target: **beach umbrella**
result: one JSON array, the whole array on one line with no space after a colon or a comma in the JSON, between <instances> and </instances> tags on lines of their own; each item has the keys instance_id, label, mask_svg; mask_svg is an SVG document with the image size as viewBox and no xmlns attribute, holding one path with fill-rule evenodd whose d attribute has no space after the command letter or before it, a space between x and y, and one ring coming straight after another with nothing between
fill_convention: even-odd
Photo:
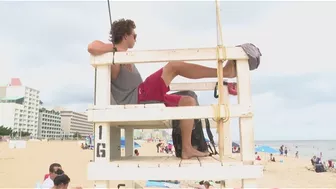
<instances>
[{"instance_id":1,"label":"beach umbrella","mask_svg":"<svg viewBox=\"0 0 336 189\"><path fill-rule=\"evenodd\" d=\"M123 148L125 147L125 139L121 139L120 147ZM134 148L139 148L142 146L136 142L134 142Z\"/></svg>"},{"instance_id":2,"label":"beach umbrella","mask_svg":"<svg viewBox=\"0 0 336 189\"><path fill-rule=\"evenodd\" d=\"M264 157L265 161L267 159L266 156L267 152L269 154L278 153L279 151L269 146L259 146L255 148L255 151L258 152L262 152L264 153Z\"/></svg>"},{"instance_id":3,"label":"beach umbrella","mask_svg":"<svg viewBox=\"0 0 336 189\"><path fill-rule=\"evenodd\" d=\"M256 153L257 152L272 153L278 153L279 151L269 146L257 146L259 147L255 148Z\"/></svg>"}]
</instances>

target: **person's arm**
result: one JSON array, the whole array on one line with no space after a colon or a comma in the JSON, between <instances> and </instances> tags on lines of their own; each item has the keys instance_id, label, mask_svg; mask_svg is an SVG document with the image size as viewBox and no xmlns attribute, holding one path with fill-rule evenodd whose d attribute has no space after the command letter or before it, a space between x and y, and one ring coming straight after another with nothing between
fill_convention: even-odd
<instances>
[{"instance_id":1,"label":"person's arm","mask_svg":"<svg viewBox=\"0 0 336 189\"><path fill-rule=\"evenodd\" d=\"M101 41L97 40L96 40L92 42L88 45L88 52L93 55L95 56L104 54L105 53L112 52L113 50L114 45L110 43L105 43Z\"/></svg>"},{"instance_id":2,"label":"person's arm","mask_svg":"<svg viewBox=\"0 0 336 189\"><path fill-rule=\"evenodd\" d=\"M113 50L114 45L110 43L105 43L101 41L96 40L94 41L88 45L88 52L93 55L101 55L105 53L112 52ZM120 71L120 65L118 64L114 65L111 65L111 75L112 79L116 79L117 78Z\"/></svg>"}]
</instances>

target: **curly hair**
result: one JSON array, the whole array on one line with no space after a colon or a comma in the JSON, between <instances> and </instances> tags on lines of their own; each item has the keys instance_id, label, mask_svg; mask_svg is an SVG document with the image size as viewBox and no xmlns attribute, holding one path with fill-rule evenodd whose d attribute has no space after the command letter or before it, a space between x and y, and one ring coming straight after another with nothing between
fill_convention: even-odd
<instances>
[{"instance_id":1,"label":"curly hair","mask_svg":"<svg viewBox=\"0 0 336 189\"><path fill-rule=\"evenodd\" d=\"M113 44L117 44L121 42L124 36L127 34L127 35L131 35L132 31L132 30L136 28L136 26L133 20L127 19L121 19L114 21L112 24L110 34L110 40Z\"/></svg>"}]
</instances>

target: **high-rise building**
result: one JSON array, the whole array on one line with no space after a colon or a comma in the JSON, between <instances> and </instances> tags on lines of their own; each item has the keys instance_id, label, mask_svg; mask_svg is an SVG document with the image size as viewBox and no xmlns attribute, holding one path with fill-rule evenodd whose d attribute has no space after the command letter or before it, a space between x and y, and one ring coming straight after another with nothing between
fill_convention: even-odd
<instances>
[{"instance_id":1,"label":"high-rise building","mask_svg":"<svg viewBox=\"0 0 336 189\"><path fill-rule=\"evenodd\" d=\"M76 112L62 108L59 107L54 109L61 112L61 122L62 130L64 131L64 135L69 137L73 136L77 133L84 137L93 134L93 124L92 122L88 122L88 118L86 114L87 113L82 113Z\"/></svg>"},{"instance_id":2,"label":"high-rise building","mask_svg":"<svg viewBox=\"0 0 336 189\"><path fill-rule=\"evenodd\" d=\"M23 86L19 78L12 78L10 83L8 86L4 86L0 87L0 97L2 97L0 102L1 104L0 122L2 126L13 128L14 131L18 131L29 132L33 137L37 137L38 131L38 122L40 102L39 91L35 89L25 86Z\"/></svg>"},{"instance_id":3,"label":"high-rise building","mask_svg":"<svg viewBox=\"0 0 336 189\"><path fill-rule=\"evenodd\" d=\"M19 132L21 127L24 123L23 118L26 115L22 112L24 111L23 100L25 98L9 98L3 97L1 98L0 99L0 126L4 126L5 127L10 128L15 132Z\"/></svg>"},{"instance_id":4,"label":"high-rise building","mask_svg":"<svg viewBox=\"0 0 336 189\"><path fill-rule=\"evenodd\" d=\"M51 109L53 110L49 110L45 108L41 108L39 111L38 137L41 138L55 139L59 139L63 137L63 131L61 127L61 113L58 111Z\"/></svg>"}]
</instances>

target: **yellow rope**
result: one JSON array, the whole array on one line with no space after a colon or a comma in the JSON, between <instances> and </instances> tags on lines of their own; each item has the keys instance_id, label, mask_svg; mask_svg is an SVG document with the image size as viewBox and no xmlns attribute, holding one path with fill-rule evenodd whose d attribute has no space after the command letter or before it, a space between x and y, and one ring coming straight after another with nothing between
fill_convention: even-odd
<instances>
[{"instance_id":1,"label":"yellow rope","mask_svg":"<svg viewBox=\"0 0 336 189\"><path fill-rule=\"evenodd\" d=\"M215 115L214 120L214 121L218 122L221 118L220 117L220 109L218 105L216 104L212 104L212 106L214 110Z\"/></svg>"},{"instance_id":2,"label":"yellow rope","mask_svg":"<svg viewBox=\"0 0 336 189\"><path fill-rule=\"evenodd\" d=\"M225 114L226 114L223 120L223 123L227 123L225 122L229 121L230 117L230 110L228 105L226 104L224 104Z\"/></svg>"},{"instance_id":3,"label":"yellow rope","mask_svg":"<svg viewBox=\"0 0 336 189\"><path fill-rule=\"evenodd\" d=\"M216 104L212 104L212 106L214 110L215 114L214 121L218 122L219 121L222 119L223 119L223 123L226 123L228 120L229 122L230 116L229 106L227 104L223 104L224 108L224 114L225 114L223 118L221 118L221 108L220 108L221 106Z\"/></svg>"}]
</instances>

